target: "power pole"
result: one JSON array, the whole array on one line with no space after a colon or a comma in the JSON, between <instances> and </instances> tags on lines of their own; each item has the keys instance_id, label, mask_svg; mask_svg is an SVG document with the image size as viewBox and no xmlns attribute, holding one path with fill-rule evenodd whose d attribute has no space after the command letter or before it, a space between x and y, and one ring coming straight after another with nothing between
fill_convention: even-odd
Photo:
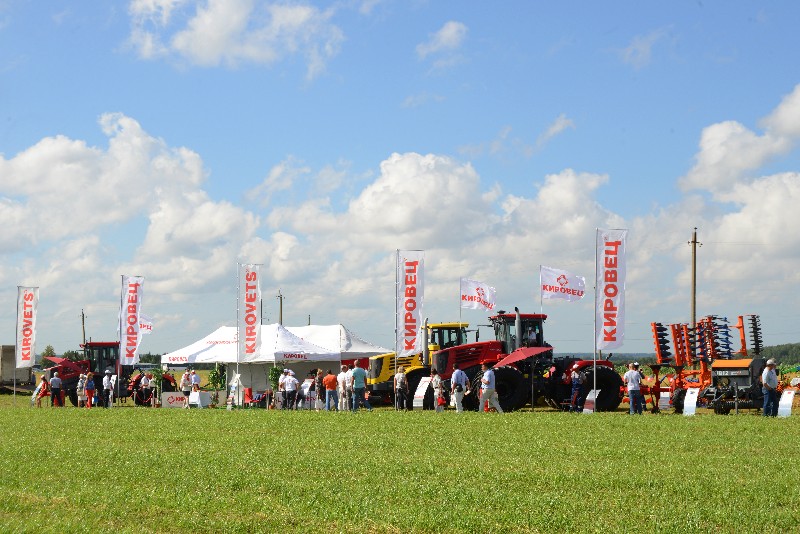
<instances>
[{"instance_id":1,"label":"power pole","mask_svg":"<svg viewBox=\"0 0 800 534\"><path fill-rule=\"evenodd\" d=\"M692 239L689 243L692 247L692 260L691 283L691 327L693 331L696 326L696 251L698 246L702 246L702 243L697 242L697 228L695 227L692 235Z\"/></svg>"},{"instance_id":2,"label":"power pole","mask_svg":"<svg viewBox=\"0 0 800 534\"><path fill-rule=\"evenodd\" d=\"M85 325L85 316L83 308L81 311L82 332L83 343L84 345L86 344Z\"/></svg>"},{"instance_id":3,"label":"power pole","mask_svg":"<svg viewBox=\"0 0 800 534\"><path fill-rule=\"evenodd\" d=\"M281 293L281 292L280 288L277 297L276 297L279 301L279 324L281 325L283 324L282 313L283 303L283 299L285 298Z\"/></svg>"}]
</instances>

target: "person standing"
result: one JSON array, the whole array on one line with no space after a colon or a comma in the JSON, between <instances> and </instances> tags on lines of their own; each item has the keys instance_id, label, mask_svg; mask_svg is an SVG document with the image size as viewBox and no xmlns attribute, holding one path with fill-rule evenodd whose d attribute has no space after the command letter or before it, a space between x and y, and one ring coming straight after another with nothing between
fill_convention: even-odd
<instances>
[{"instance_id":1,"label":"person standing","mask_svg":"<svg viewBox=\"0 0 800 534\"><path fill-rule=\"evenodd\" d=\"M112 379L112 372L108 368L105 372L105 375L102 382L103 384L103 408L109 408L112 397L112 390L113 386Z\"/></svg>"},{"instance_id":2,"label":"person standing","mask_svg":"<svg viewBox=\"0 0 800 534\"><path fill-rule=\"evenodd\" d=\"M433 390L434 407L436 412L444 412L444 404L443 387L441 378L438 373L435 369L431 369L431 378L430 385Z\"/></svg>"},{"instance_id":3,"label":"person standing","mask_svg":"<svg viewBox=\"0 0 800 534\"><path fill-rule=\"evenodd\" d=\"M76 387L76 391L78 402L78 407L82 407L85 406L86 400L85 388L86 380L86 375L80 372L78 382Z\"/></svg>"},{"instance_id":4,"label":"person standing","mask_svg":"<svg viewBox=\"0 0 800 534\"><path fill-rule=\"evenodd\" d=\"M465 372L460 369L457 363L452 366L454 370L451 378L452 392L454 399L457 413L463 413L463 399L469 388L469 381Z\"/></svg>"},{"instance_id":5,"label":"person standing","mask_svg":"<svg viewBox=\"0 0 800 534\"><path fill-rule=\"evenodd\" d=\"M151 402L151 395L150 380L147 375L143 373L140 380L141 398L141 406L148 406Z\"/></svg>"},{"instance_id":6,"label":"person standing","mask_svg":"<svg viewBox=\"0 0 800 534\"><path fill-rule=\"evenodd\" d=\"M198 375L194 369L192 369L191 372L190 376L192 389L194 391L199 391L200 387L201 380L199 375Z\"/></svg>"},{"instance_id":7,"label":"person standing","mask_svg":"<svg viewBox=\"0 0 800 534\"><path fill-rule=\"evenodd\" d=\"M284 380L284 386L286 409L290 410L295 409L295 406L297 398L297 394L299 386L299 382L292 373L290 370Z\"/></svg>"},{"instance_id":8,"label":"person standing","mask_svg":"<svg viewBox=\"0 0 800 534\"><path fill-rule=\"evenodd\" d=\"M579 366L576 362L572 367L570 378L572 387L570 401L570 412L582 412L582 400L581 395L584 379L582 374L579 369Z\"/></svg>"},{"instance_id":9,"label":"person standing","mask_svg":"<svg viewBox=\"0 0 800 534\"><path fill-rule=\"evenodd\" d=\"M399 366L397 372L394 376L393 380L394 384L395 402L395 409L400 410L407 409L409 402L408 396L409 392L408 380L405 374L403 366Z\"/></svg>"},{"instance_id":10,"label":"person standing","mask_svg":"<svg viewBox=\"0 0 800 534\"><path fill-rule=\"evenodd\" d=\"M185 371L182 376L180 382L179 387L184 397L183 408L189 408L189 398L191 390L191 382L190 375L189 371Z\"/></svg>"},{"instance_id":11,"label":"person standing","mask_svg":"<svg viewBox=\"0 0 800 534\"><path fill-rule=\"evenodd\" d=\"M504 413L499 403L499 398L495 386L495 375L493 370L489 366L488 362L483 362L482 365L483 375L481 379L481 390L479 410L483 409L487 401L495 408L498 413Z\"/></svg>"},{"instance_id":12,"label":"person standing","mask_svg":"<svg viewBox=\"0 0 800 534\"><path fill-rule=\"evenodd\" d=\"M93 407L94 401L95 391L96 387L94 381L94 375L91 371L87 375L85 387L86 401L86 408L89 409Z\"/></svg>"},{"instance_id":13,"label":"person standing","mask_svg":"<svg viewBox=\"0 0 800 534\"><path fill-rule=\"evenodd\" d=\"M337 376L333 374L329 368L326 375L323 379L323 383L325 395L325 411L337 411L338 400L337 389L338 383Z\"/></svg>"},{"instance_id":14,"label":"person standing","mask_svg":"<svg viewBox=\"0 0 800 534\"><path fill-rule=\"evenodd\" d=\"M355 360L352 372L352 387L353 391L352 408L352 412L357 412L361 403L362 405L371 412L372 408L368 400L365 395L367 372L359 366L358 360Z\"/></svg>"},{"instance_id":15,"label":"person standing","mask_svg":"<svg viewBox=\"0 0 800 534\"><path fill-rule=\"evenodd\" d=\"M41 409L41 402L42 398L50 395L50 391L49 384L44 374L42 374L40 383L36 391L36 406Z\"/></svg>"},{"instance_id":16,"label":"person standing","mask_svg":"<svg viewBox=\"0 0 800 534\"><path fill-rule=\"evenodd\" d=\"M61 407L63 404L61 396L61 392L62 382L58 375L58 372L54 372L52 377L50 380L51 402L51 407L56 406Z\"/></svg>"},{"instance_id":17,"label":"person standing","mask_svg":"<svg viewBox=\"0 0 800 534\"><path fill-rule=\"evenodd\" d=\"M629 363L629 369L625 374L623 378L624 382L627 386L630 407L628 412L632 415L636 414L643 415L643 399L640 388L641 386L641 381L643 377L640 371L638 362Z\"/></svg>"},{"instance_id":18,"label":"person standing","mask_svg":"<svg viewBox=\"0 0 800 534\"><path fill-rule=\"evenodd\" d=\"M346 391L347 409L352 411L353 407L353 398L354 394L353 387L353 372L354 366L351 362L348 366L347 370L345 374L345 385Z\"/></svg>"},{"instance_id":19,"label":"person standing","mask_svg":"<svg viewBox=\"0 0 800 534\"><path fill-rule=\"evenodd\" d=\"M287 409L286 403L287 403L286 397L285 384L286 377L289 376L289 370L284 367L282 375L279 377L278 384L278 397L280 404L280 409Z\"/></svg>"},{"instance_id":20,"label":"person standing","mask_svg":"<svg viewBox=\"0 0 800 534\"><path fill-rule=\"evenodd\" d=\"M338 402L338 411L346 411L350 408L347 404L346 387L346 379L347 365L342 365L340 371L337 376Z\"/></svg>"},{"instance_id":21,"label":"person standing","mask_svg":"<svg viewBox=\"0 0 800 534\"><path fill-rule=\"evenodd\" d=\"M327 393L324 384L324 378L323 371L320 367L317 371L314 381L314 385L316 396L315 403L315 407L316 411L320 411L324 407L326 400Z\"/></svg>"},{"instance_id":22,"label":"person standing","mask_svg":"<svg viewBox=\"0 0 800 534\"><path fill-rule=\"evenodd\" d=\"M777 392L778 384L778 378L775 370L776 366L776 360L770 359L766 362L766 366L761 377L762 387L762 391L764 395L764 401L762 411L762 416L777 416L778 406Z\"/></svg>"}]
</instances>

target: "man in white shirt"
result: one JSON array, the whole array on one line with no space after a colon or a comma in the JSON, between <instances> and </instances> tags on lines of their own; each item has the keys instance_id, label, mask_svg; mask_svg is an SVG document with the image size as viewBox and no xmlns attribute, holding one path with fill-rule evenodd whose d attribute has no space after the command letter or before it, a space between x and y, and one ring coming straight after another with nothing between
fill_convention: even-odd
<instances>
[{"instance_id":1,"label":"man in white shirt","mask_svg":"<svg viewBox=\"0 0 800 534\"><path fill-rule=\"evenodd\" d=\"M140 380L140 386L142 391L141 394L141 405L146 406L150 401L150 381L146 374L142 374L142 378Z\"/></svg>"},{"instance_id":2,"label":"man in white shirt","mask_svg":"<svg viewBox=\"0 0 800 534\"><path fill-rule=\"evenodd\" d=\"M194 368L193 370L192 368L190 378L193 392L194 391L199 390L201 380L199 375L195 372Z\"/></svg>"},{"instance_id":3,"label":"man in white shirt","mask_svg":"<svg viewBox=\"0 0 800 534\"><path fill-rule=\"evenodd\" d=\"M61 395L62 381L58 376L58 372L54 372L52 377L50 381L51 397L51 406L63 406Z\"/></svg>"},{"instance_id":4,"label":"man in white shirt","mask_svg":"<svg viewBox=\"0 0 800 534\"><path fill-rule=\"evenodd\" d=\"M342 364L340 373L338 373L337 377L338 399L338 407L339 411L347 411L349 408L346 395L346 378L347 366Z\"/></svg>"},{"instance_id":5,"label":"man in white shirt","mask_svg":"<svg viewBox=\"0 0 800 534\"><path fill-rule=\"evenodd\" d=\"M490 405L496 409L497 413L504 413L499 403L499 398L495 388L495 375L493 370L489 366L487 362L483 362L482 365L483 375L481 379L481 390L479 411L483 409L487 400Z\"/></svg>"},{"instance_id":6,"label":"man in white shirt","mask_svg":"<svg viewBox=\"0 0 800 534\"><path fill-rule=\"evenodd\" d=\"M397 372L394 376L394 380L395 406L396 410L402 410L407 408L408 404L409 388L407 378L405 374L403 366L399 366Z\"/></svg>"},{"instance_id":7,"label":"man in white shirt","mask_svg":"<svg viewBox=\"0 0 800 534\"><path fill-rule=\"evenodd\" d=\"M451 379L451 385L457 413L463 412L463 406L462 402L465 394L469 389L469 383L468 378L465 372L459 369L459 365L457 363L452 366L454 370Z\"/></svg>"},{"instance_id":8,"label":"man in white shirt","mask_svg":"<svg viewBox=\"0 0 800 534\"><path fill-rule=\"evenodd\" d=\"M280 401L280 409L286 409L287 405L286 393L285 388L285 381L289 373L289 369L283 369L283 374L279 377L278 384L278 398Z\"/></svg>"},{"instance_id":9,"label":"man in white shirt","mask_svg":"<svg viewBox=\"0 0 800 534\"><path fill-rule=\"evenodd\" d=\"M111 377L112 377L112 371L107 369L105 372L105 375L103 379L103 408L109 408L112 397L112 391L113 385Z\"/></svg>"},{"instance_id":10,"label":"man in white shirt","mask_svg":"<svg viewBox=\"0 0 800 534\"><path fill-rule=\"evenodd\" d=\"M642 415L643 411L643 398L640 389L641 381L643 377L639 370L639 366L638 362L629 363L629 369L622 378L627 386L630 408L629 412L631 415L636 414Z\"/></svg>"},{"instance_id":11,"label":"man in white shirt","mask_svg":"<svg viewBox=\"0 0 800 534\"><path fill-rule=\"evenodd\" d=\"M345 374L345 384L347 403L347 409L352 411L354 399L353 384L353 371L354 365L350 363L347 367L347 370Z\"/></svg>"},{"instance_id":12,"label":"man in white shirt","mask_svg":"<svg viewBox=\"0 0 800 534\"><path fill-rule=\"evenodd\" d=\"M286 409L295 409L295 405L299 386L299 381L290 373L286 375L284 382Z\"/></svg>"},{"instance_id":13,"label":"man in white shirt","mask_svg":"<svg viewBox=\"0 0 800 534\"><path fill-rule=\"evenodd\" d=\"M778 406L777 392L778 384L778 378L775 370L776 366L776 360L770 359L766 362L766 366L761 377L762 385L762 391L764 395L764 402L762 412L762 416L777 416Z\"/></svg>"}]
</instances>

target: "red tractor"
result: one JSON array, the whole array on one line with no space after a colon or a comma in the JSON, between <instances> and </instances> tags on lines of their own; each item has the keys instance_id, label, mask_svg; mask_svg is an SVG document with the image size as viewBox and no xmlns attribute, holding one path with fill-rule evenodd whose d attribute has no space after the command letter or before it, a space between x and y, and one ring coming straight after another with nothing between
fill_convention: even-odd
<instances>
[{"instance_id":1,"label":"red tractor","mask_svg":"<svg viewBox=\"0 0 800 534\"><path fill-rule=\"evenodd\" d=\"M457 363L470 379L473 393L464 397L465 409L478 409L481 374L481 363L486 362L494 369L496 386L500 404L504 411L516 410L529 403L535 404L541 399L554 409L567 409L570 403L571 383L569 376L574 365L585 378L582 387L583 399L596 383L599 394L595 402L595 409L599 411L615 410L621 402L622 379L608 360L587 360L571 357L554 357L552 348L543 338L543 324L547 317L543 314L520 314L517 308L513 314L501 311L489 318L495 334L495 340L463 344L443 349L423 356L445 381L445 389L449 391L449 383L453 370L453 364ZM429 389L429 401L432 405L432 394Z\"/></svg>"},{"instance_id":2,"label":"red tractor","mask_svg":"<svg viewBox=\"0 0 800 534\"><path fill-rule=\"evenodd\" d=\"M58 357L46 357L56 365L45 369L47 381L51 378L54 372L58 372L62 382L62 391L74 406L78 406L77 384L81 373L94 372L94 379L97 390L102 390L102 383L106 370L110 370L117 378L113 394L115 398L126 398L132 395L133 391L131 379L135 366L121 365L119 357L119 351L120 345L118 341L110 342L98 342L90 341L80 346L84 353L84 359L75 361ZM170 376L163 383L162 391L174 391L174 384L169 381ZM136 382L140 378L141 372L137 371ZM134 394L134 399L139 405L139 399Z\"/></svg>"}]
</instances>

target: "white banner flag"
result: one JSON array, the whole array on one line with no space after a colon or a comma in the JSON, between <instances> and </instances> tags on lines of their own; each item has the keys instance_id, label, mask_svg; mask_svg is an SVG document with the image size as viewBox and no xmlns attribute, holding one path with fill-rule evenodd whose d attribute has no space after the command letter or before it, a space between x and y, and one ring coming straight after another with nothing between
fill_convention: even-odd
<instances>
[{"instance_id":1,"label":"white banner flag","mask_svg":"<svg viewBox=\"0 0 800 534\"><path fill-rule=\"evenodd\" d=\"M492 311L495 306L495 298L496 292L495 288L481 282L465 278L460 278L460 296L461 308L470 309L482 309L488 311Z\"/></svg>"},{"instance_id":2,"label":"white banner flag","mask_svg":"<svg viewBox=\"0 0 800 534\"><path fill-rule=\"evenodd\" d=\"M238 361L249 361L255 358L261 351L260 305L262 298L260 283L260 264L240 264L239 269L239 302L238 335L240 346Z\"/></svg>"},{"instance_id":3,"label":"white banner flag","mask_svg":"<svg viewBox=\"0 0 800 534\"><path fill-rule=\"evenodd\" d=\"M152 333L153 327L153 322L152 318L145 314L140 312L140 335L148 335Z\"/></svg>"},{"instance_id":4,"label":"white banner flag","mask_svg":"<svg viewBox=\"0 0 800 534\"><path fill-rule=\"evenodd\" d=\"M596 333L596 346L598 350L618 348L622 346L624 338L625 312L626 246L627 229L604 230L598 229L596 239L596 253L597 257L596 272L596 323L599 329Z\"/></svg>"},{"instance_id":5,"label":"white banner flag","mask_svg":"<svg viewBox=\"0 0 800 534\"><path fill-rule=\"evenodd\" d=\"M566 271L545 266L540 266L540 290L542 299L561 299L571 301L577 301L582 299L585 294L585 278Z\"/></svg>"},{"instance_id":6,"label":"white banner flag","mask_svg":"<svg viewBox=\"0 0 800 534\"><path fill-rule=\"evenodd\" d=\"M139 362L138 345L139 347L140 313L142 304L144 277L122 275L122 282L119 333L120 331L120 361L122 365L134 365Z\"/></svg>"},{"instance_id":7,"label":"white banner flag","mask_svg":"<svg viewBox=\"0 0 800 534\"><path fill-rule=\"evenodd\" d=\"M397 283L396 304L397 308L396 341L396 356L400 357L422 353L422 338L421 331L424 321L422 313L424 294L424 251L403 251L397 250Z\"/></svg>"},{"instance_id":8,"label":"white banner flag","mask_svg":"<svg viewBox=\"0 0 800 534\"><path fill-rule=\"evenodd\" d=\"M39 287L26 287L18 286L17 313L16 356L16 368L28 368L33 366L35 362L35 347L37 323L37 315L39 296Z\"/></svg>"},{"instance_id":9,"label":"white banner flag","mask_svg":"<svg viewBox=\"0 0 800 534\"><path fill-rule=\"evenodd\" d=\"M141 345L143 335L148 335L152 333L153 324L151 318L143 313L140 313L139 330L137 348Z\"/></svg>"}]
</instances>

